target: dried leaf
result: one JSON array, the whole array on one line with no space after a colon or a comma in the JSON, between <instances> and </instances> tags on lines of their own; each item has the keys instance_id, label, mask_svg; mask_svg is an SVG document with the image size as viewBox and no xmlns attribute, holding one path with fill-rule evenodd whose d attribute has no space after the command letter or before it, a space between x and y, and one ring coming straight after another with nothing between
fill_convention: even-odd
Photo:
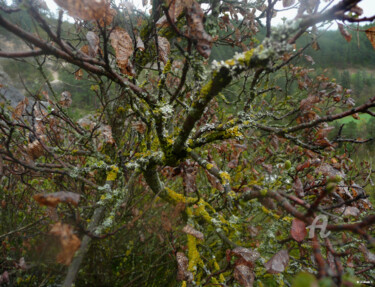
<instances>
[{"instance_id":1,"label":"dried leaf","mask_svg":"<svg viewBox=\"0 0 375 287\"><path fill-rule=\"evenodd\" d=\"M72 97L70 93L71 92L65 91L61 93L60 98L59 104L63 107L69 107L72 103Z\"/></svg>"},{"instance_id":2,"label":"dried leaf","mask_svg":"<svg viewBox=\"0 0 375 287\"><path fill-rule=\"evenodd\" d=\"M39 140L36 139L27 145L26 150L27 154L34 160L38 159L40 157L45 154L45 150L41 142L43 142L46 138L44 135L42 136L40 136Z\"/></svg>"},{"instance_id":3,"label":"dried leaf","mask_svg":"<svg viewBox=\"0 0 375 287\"><path fill-rule=\"evenodd\" d=\"M343 24L339 23L338 24L339 30L341 34L345 39L348 42L350 42L352 38L352 35L345 29Z\"/></svg>"},{"instance_id":4,"label":"dried leaf","mask_svg":"<svg viewBox=\"0 0 375 287\"><path fill-rule=\"evenodd\" d=\"M295 1L296 0L283 0L283 6L284 8L294 5Z\"/></svg>"},{"instance_id":5,"label":"dried leaf","mask_svg":"<svg viewBox=\"0 0 375 287\"><path fill-rule=\"evenodd\" d=\"M25 97L23 100L18 103L15 109L12 114L12 118L15 119L20 119L25 111L26 108L28 104L29 103L28 98Z\"/></svg>"},{"instance_id":6,"label":"dried leaf","mask_svg":"<svg viewBox=\"0 0 375 287\"><path fill-rule=\"evenodd\" d=\"M96 55L98 54L100 47L99 49L99 45L100 41L99 38L94 32L90 31L86 34L86 38L89 44L89 55L92 57L96 57Z\"/></svg>"},{"instance_id":7,"label":"dried leaf","mask_svg":"<svg viewBox=\"0 0 375 287\"><path fill-rule=\"evenodd\" d=\"M80 199L80 195L76 193L71 192L59 191L61 192L50 193L44 194L46 193L39 193L34 195L33 198L41 205L55 207L60 203L68 203L73 205L76 206L78 205Z\"/></svg>"},{"instance_id":8,"label":"dried leaf","mask_svg":"<svg viewBox=\"0 0 375 287\"><path fill-rule=\"evenodd\" d=\"M277 253L267 262L264 265L268 273L275 274L283 272L287 266L289 262L289 255L287 250L282 250Z\"/></svg>"},{"instance_id":9,"label":"dried leaf","mask_svg":"<svg viewBox=\"0 0 375 287\"><path fill-rule=\"evenodd\" d=\"M95 20L99 20L108 25L111 23L114 15L114 10L110 8L110 1L106 0L94 0L96 1L88 0L54 0L56 4L68 11L69 15L88 21Z\"/></svg>"},{"instance_id":10,"label":"dried leaf","mask_svg":"<svg viewBox=\"0 0 375 287\"><path fill-rule=\"evenodd\" d=\"M170 45L169 41L165 38L160 36L157 37L158 41L158 48L159 60L163 61L164 63L165 64L166 64L168 60L168 56L170 52Z\"/></svg>"},{"instance_id":11,"label":"dried leaf","mask_svg":"<svg viewBox=\"0 0 375 287\"><path fill-rule=\"evenodd\" d=\"M318 42L316 41L315 40L312 44L312 49L316 51L320 50L320 47Z\"/></svg>"},{"instance_id":12,"label":"dried leaf","mask_svg":"<svg viewBox=\"0 0 375 287\"><path fill-rule=\"evenodd\" d=\"M304 190L303 185L299 177L297 176L294 181L293 184L293 188L297 196L302 197L304 196Z\"/></svg>"},{"instance_id":13,"label":"dried leaf","mask_svg":"<svg viewBox=\"0 0 375 287\"><path fill-rule=\"evenodd\" d=\"M304 55L305 59L313 65L315 64L315 62L312 57L308 55Z\"/></svg>"},{"instance_id":14,"label":"dried leaf","mask_svg":"<svg viewBox=\"0 0 375 287\"><path fill-rule=\"evenodd\" d=\"M120 71L124 74L130 75L134 75L133 68L129 62L129 58L133 53L133 43L131 38L127 32L123 29L117 26L111 33L110 38L112 47L114 48L116 56L116 61Z\"/></svg>"},{"instance_id":15,"label":"dried leaf","mask_svg":"<svg viewBox=\"0 0 375 287\"><path fill-rule=\"evenodd\" d=\"M185 233L193 236L198 239L203 240L204 240L204 234L201 232L195 229L192 226L188 225L187 225L181 230Z\"/></svg>"},{"instance_id":16,"label":"dried leaf","mask_svg":"<svg viewBox=\"0 0 375 287\"><path fill-rule=\"evenodd\" d=\"M107 125L102 125L98 130L99 134L100 132L101 137L104 141L105 143L110 144L115 144L115 143L114 139L112 135L112 131L111 126Z\"/></svg>"},{"instance_id":17,"label":"dried leaf","mask_svg":"<svg viewBox=\"0 0 375 287\"><path fill-rule=\"evenodd\" d=\"M296 218L292 221L291 232L291 234L292 238L298 242L302 242L307 234L306 226L305 222L302 221Z\"/></svg>"},{"instance_id":18,"label":"dried leaf","mask_svg":"<svg viewBox=\"0 0 375 287\"><path fill-rule=\"evenodd\" d=\"M75 74L75 79L78 80L82 80L83 76L83 72L82 69L80 69L76 71Z\"/></svg>"},{"instance_id":19,"label":"dried leaf","mask_svg":"<svg viewBox=\"0 0 375 287\"><path fill-rule=\"evenodd\" d=\"M196 182L197 172L197 168L194 162L189 160L186 160L182 165L182 170L183 184L184 190L187 194L196 192L197 191Z\"/></svg>"},{"instance_id":20,"label":"dried leaf","mask_svg":"<svg viewBox=\"0 0 375 287\"><path fill-rule=\"evenodd\" d=\"M60 244L62 249L57 256L57 262L66 265L70 265L75 253L80 246L81 242L79 238L73 233L73 227L67 224L63 224L59 222L54 225L50 231L51 234L59 238Z\"/></svg>"},{"instance_id":21,"label":"dried leaf","mask_svg":"<svg viewBox=\"0 0 375 287\"><path fill-rule=\"evenodd\" d=\"M132 122L132 128L138 132L142 134L145 132L147 127L146 124L141 121L135 121L137 122Z\"/></svg>"},{"instance_id":22,"label":"dried leaf","mask_svg":"<svg viewBox=\"0 0 375 287\"><path fill-rule=\"evenodd\" d=\"M254 263L260 256L259 252L247 248L241 247L236 247L230 252L234 255L243 259L245 262L250 263Z\"/></svg>"},{"instance_id":23,"label":"dried leaf","mask_svg":"<svg viewBox=\"0 0 375 287\"><path fill-rule=\"evenodd\" d=\"M184 281L191 282L193 279L194 278L192 273L189 271L188 270L188 259L184 253L182 252L177 252L176 255L177 263L178 267L177 280L180 281Z\"/></svg>"},{"instance_id":24,"label":"dried leaf","mask_svg":"<svg viewBox=\"0 0 375 287\"><path fill-rule=\"evenodd\" d=\"M370 28L365 31L366 35L371 43L374 49L375 49L375 27L372 27Z\"/></svg>"},{"instance_id":25,"label":"dried leaf","mask_svg":"<svg viewBox=\"0 0 375 287\"><path fill-rule=\"evenodd\" d=\"M204 29L203 21L204 15L199 3L193 1L192 5L188 6L186 10L186 15L188 26L188 36L196 42L196 46L197 50L203 57L207 58L211 55L212 38Z\"/></svg>"},{"instance_id":26,"label":"dried leaf","mask_svg":"<svg viewBox=\"0 0 375 287\"><path fill-rule=\"evenodd\" d=\"M360 120L359 114L357 113L353 114L352 113L352 117L357 120Z\"/></svg>"},{"instance_id":27,"label":"dried leaf","mask_svg":"<svg viewBox=\"0 0 375 287\"><path fill-rule=\"evenodd\" d=\"M141 50L139 51L144 51L145 49L144 44L141 38L138 36L136 40L136 49Z\"/></svg>"},{"instance_id":28,"label":"dried leaf","mask_svg":"<svg viewBox=\"0 0 375 287\"><path fill-rule=\"evenodd\" d=\"M249 266L241 264L242 265L237 265L235 266L233 275L235 279L239 282L241 286L248 287L252 287L254 282L255 276L254 272L251 270Z\"/></svg>"},{"instance_id":29,"label":"dried leaf","mask_svg":"<svg viewBox=\"0 0 375 287\"><path fill-rule=\"evenodd\" d=\"M369 251L364 244L360 244L359 246L359 250L363 253L364 258L366 262L375 264L375 254Z\"/></svg>"}]
</instances>

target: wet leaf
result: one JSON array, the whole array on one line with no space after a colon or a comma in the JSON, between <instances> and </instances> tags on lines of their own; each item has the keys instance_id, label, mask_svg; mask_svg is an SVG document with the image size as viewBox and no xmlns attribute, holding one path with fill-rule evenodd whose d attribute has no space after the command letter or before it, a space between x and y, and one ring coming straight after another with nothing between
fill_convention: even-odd
<instances>
[{"instance_id":1,"label":"wet leaf","mask_svg":"<svg viewBox=\"0 0 375 287\"><path fill-rule=\"evenodd\" d=\"M80 246L81 242L79 238L73 233L73 227L67 224L63 224L59 222L54 225L50 231L50 235L51 234L58 237L61 246L61 250L57 256L57 262L66 265L70 265L75 253Z\"/></svg>"},{"instance_id":2,"label":"wet leaf","mask_svg":"<svg viewBox=\"0 0 375 287\"><path fill-rule=\"evenodd\" d=\"M352 35L345 29L343 24L340 23L338 24L339 30L341 34L345 39L348 42L350 42L352 38Z\"/></svg>"},{"instance_id":3,"label":"wet leaf","mask_svg":"<svg viewBox=\"0 0 375 287\"><path fill-rule=\"evenodd\" d=\"M193 1L192 5L188 6L186 10L186 16L189 30L188 31L188 36L196 42L195 45L198 51L203 57L207 58L211 55L212 38L204 29L203 21L204 15L199 3Z\"/></svg>"},{"instance_id":4,"label":"wet leaf","mask_svg":"<svg viewBox=\"0 0 375 287\"><path fill-rule=\"evenodd\" d=\"M367 37L371 43L374 49L375 49L375 27L372 27L368 29L365 32Z\"/></svg>"},{"instance_id":5,"label":"wet leaf","mask_svg":"<svg viewBox=\"0 0 375 287\"><path fill-rule=\"evenodd\" d=\"M302 197L304 196L304 192L303 185L299 177L297 176L294 181L293 184L293 188L297 196Z\"/></svg>"},{"instance_id":6,"label":"wet leaf","mask_svg":"<svg viewBox=\"0 0 375 287\"><path fill-rule=\"evenodd\" d=\"M254 263L260 256L259 252L247 248L241 247L236 247L230 252L234 255L241 258L245 261L249 263Z\"/></svg>"},{"instance_id":7,"label":"wet leaf","mask_svg":"<svg viewBox=\"0 0 375 287\"><path fill-rule=\"evenodd\" d=\"M133 43L131 38L127 32L123 28L117 27L110 33L110 38L111 44L115 51L117 64L121 72L128 75L134 75L132 66L129 61L129 59L133 53L134 48L133 47Z\"/></svg>"},{"instance_id":8,"label":"wet leaf","mask_svg":"<svg viewBox=\"0 0 375 287\"><path fill-rule=\"evenodd\" d=\"M55 207L60 203L68 203L73 205L76 206L78 205L80 199L80 195L76 193L71 192L59 191L61 192L49 193L39 193L34 195L33 198L41 205Z\"/></svg>"},{"instance_id":9,"label":"wet leaf","mask_svg":"<svg viewBox=\"0 0 375 287\"><path fill-rule=\"evenodd\" d=\"M195 229L192 226L188 225L187 225L181 230L185 233L193 236L198 239L203 240L204 240L204 234L201 232Z\"/></svg>"},{"instance_id":10,"label":"wet leaf","mask_svg":"<svg viewBox=\"0 0 375 287\"><path fill-rule=\"evenodd\" d=\"M289 255L287 250L282 250L277 253L267 262L264 265L268 273L275 274L283 272L287 266L289 262Z\"/></svg>"},{"instance_id":11,"label":"wet leaf","mask_svg":"<svg viewBox=\"0 0 375 287\"><path fill-rule=\"evenodd\" d=\"M189 271L188 270L188 259L184 253L182 252L177 252L176 255L178 269L177 278L178 281L186 281L191 282L193 279L194 278L192 273Z\"/></svg>"},{"instance_id":12,"label":"wet leaf","mask_svg":"<svg viewBox=\"0 0 375 287\"><path fill-rule=\"evenodd\" d=\"M235 266L233 275L235 279L239 282L241 286L248 287L252 287L254 282L255 277L254 273L250 268L249 266L240 264L242 265L237 265Z\"/></svg>"},{"instance_id":13,"label":"wet leaf","mask_svg":"<svg viewBox=\"0 0 375 287\"><path fill-rule=\"evenodd\" d=\"M292 221L291 232L291 234L292 238L298 242L302 242L306 236L307 234L306 226L305 222L302 221L296 218Z\"/></svg>"}]
</instances>

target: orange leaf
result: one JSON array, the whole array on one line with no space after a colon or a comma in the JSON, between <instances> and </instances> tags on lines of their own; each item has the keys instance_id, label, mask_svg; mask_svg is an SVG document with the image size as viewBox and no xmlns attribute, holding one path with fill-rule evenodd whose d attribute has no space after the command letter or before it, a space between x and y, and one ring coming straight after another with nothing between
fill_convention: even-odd
<instances>
[{"instance_id":1,"label":"orange leaf","mask_svg":"<svg viewBox=\"0 0 375 287\"><path fill-rule=\"evenodd\" d=\"M366 35L370 41L374 49L375 49L375 27L372 27L370 28L365 31Z\"/></svg>"},{"instance_id":2,"label":"orange leaf","mask_svg":"<svg viewBox=\"0 0 375 287\"><path fill-rule=\"evenodd\" d=\"M50 231L51 234L59 238L61 247L62 249L57 256L57 262L66 265L70 265L75 253L78 249L80 247L81 243L80 239L73 233L73 229L70 225L66 224L61 224L63 223L59 222L54 225Z\"/></svg>"},{"instance_id":3,"label":"orange leaf","mask_svg":"<svg viewBox=\"0 0 375 287\"><path fill-rule=\"evenodd\" d=\"M338 24L339 30L341 34L345 39L348 42L350 42L352 38L352 35L345 29L343 24L340 23Z\"/></svg>"},{"instance_id":4,"label":"orange leaf","mask_svg":"<svg viewBox=\"0 0 375 287\"><path fill-rule=\"evenodd\" d=\"M72 192L67 192L61 191L59 192L51 193L47 194L39 193L34 195L33 198L41 205L56 207L58 203L69 203L75 205L73 206L77 206L80 199L80 195Z\"/></svg>"}]
</instances>

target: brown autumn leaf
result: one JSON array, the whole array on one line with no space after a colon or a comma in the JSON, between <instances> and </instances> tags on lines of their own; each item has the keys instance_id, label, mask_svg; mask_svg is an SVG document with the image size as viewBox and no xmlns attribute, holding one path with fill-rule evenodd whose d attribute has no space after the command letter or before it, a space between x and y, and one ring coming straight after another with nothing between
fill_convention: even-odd
<instances>
[{"instance_id":1,"label":"brown autumn leaf","mask_svg":"<svg viewBox=\"0 0 375 287\"><path fill-rule=\"evenodd\" d=\"M303 197L304 195L304 190L303 185L299 177L297 176L294 181L293 184L292 188L293 188L295 192L298 197Z\"/></svg>"},{"instance_id":2,"label":"brown autumn leaf","mask_svg":"<svg viewBox=\"0 0 375 287\"><path fill-rule=\"evenodd\" d=\"M59 103L62 107L69 107L72 103L72 97L70 93L71 92L65 91L61 93Z\"/></svg>"},{"instance_id":3,"label":"brown autumn leaf","mask_svg":"<svg viewBox=\"0 0 375 287\"><path fill-rule=\"evenodd\" d=\"M57 256L57 262L66 265L70 265L75 253L78 249L80 247L81 243L80 239L73 233L73 227L67 224L63 224L59 222L54 225L49 233L59 238L60 244L62 249Z\"/></svg>"},{"instance_id":4,"label":"brown autumn leaf","mask_svg":"<svg viewBox=\"0 0 375 287\"><path fill-rule=\"evenodd\" d=\"M188 36L195 41L195 45L197 50L203 57L207 58L211 55L212 38L204 29L203 21L204 15L199 3L193 1L192 5L186 7L186 15L188 27Z\"/></svg>"},{"instance_id":5,"label":"brown autumn leaf","mask_svg":"<svg viewBox=\"0 0 375 287\"><path fill-rule=\"evenodd\" d=\"M295 1L296 0L283 0L283 7L286 8L290 6L294 5Z\"/></svg>"},{"instance_id":6,"label":"brown autumn leaf","mask_svg":"<svg viewBox=\"0 0 375 287\"><path fill-rule=\"evenodd\" d=\"M147 125L141 121L134 121L136 122L132 122L131 126L133 127L131 128L142 134L146 131L147 127Z\"/></svg>"},{"instance_id":7,"label":"brown autumn leaf","mask_svg":"<svg viewBox=\"0 0 375 287\"><path fill-rule=\"evenodd\" d=\"M110 33L110 38L111 44L115 51L117 64L121 72L128 75L134 75L133 68L130 63L129 59L133 53L134 48L133 47L133 43L131 38L127 32L123 28L117 27Z\"/></svg>"},{"instance_id":8,"label":"brown autumn leaf","mask_svg":"<svg viewBox=\"0 0 375 287\"><path fill-rule=\"evenodd\" d=\"M12 114L12 118L15 119L20 119L25 111L26 108L29 103L28 99L26 96L23 100L18 103Z\"/></svg>"},{"instance_id":9,"label":"brown autumn leaf","mask_svg":"<svg viewBox=\"0 0 375 287\"><path fill-rule=\"evenodd\" d=\"M254 282L255 276L254 272L251 270L249 266L242 264L240 264L235 266L233 275L235 279L239 282L241 286L248 287L252 287Z\"/></svg>"},{"instance_id":10,"label":"brown autumn leaf","mask_svg":"<svg viewBox=\"0 0 375 287\"><path fill-rule=\"evenodd\" d=\"M188 225L187 225L181 230L185 233L193 236L198 239L203 240L204 240L204 234L201 232L195 229L192 226Z\"/></svg>"},{"instance_id":11,"label":"brown autumn leaf","mask_svg":"<svg viewBox=\"0 0 375 287\"><path fill-rule=\"evenodd\" d=\"M188 259L184 253L182 252L177 252L176 255L178 269L177 278L178 281L184 281L191 282L193 279L194 278L192 273L189 271L188 270Z\"/></svg>"},{"instance_id":12,"label":"brown autumn leaf","mask_svg":"<svg viewBox=\"0 0 375 287\"><path fill-rule=\"evenodd\" d=\"M282 250L277 253L267 262L264 265L268 273L275 274L283 272L287 266L289 262L289 255L287 250Z\"/></svg>"},{"instance_id":13,"label":"brown autumn leaf","mask_svg":"<svg viewBox=\"0 0 375 287\"><path fill-rule=\"evenodd\" d=\"M352 38L352 35L345 29L343 24L339 23L338 24L339 30L341 34L345 39L348 42L350 42Z\"/></svg>"},{"instance_id":14,"label":"brown autumn leaf","mask_svg":"<svg viewBox=\"0 0 375 287\"><path fill-rule=\"evenodd\" d=\"M305 222L302 221L297 218L295 218L292 222L291 230L291 234L292 238L298 242L302 242L307 234L306 226Z\"/></svg>"},{"instance_id":15,"label":"brown autumn leaf","mask_svg":"<svg viewBox=\"0 0 375 287\"><path fill-rule=\"evenodd\" d=\"M99 47L100 40L99 38L94 32L90 31L86 33L86 38L89 44L88 47L89 47L89 51L88 51L89 56L94 57L98 54L100 48Z\"/></svg>"},{"instance_id":16,"label":"brown autumn leaf","mask_svg":"<svg viewBox=\"0 0 375 287\"><path fill-rule=\"evenodd\" d=\"M157 37L158 41L158 48L159 60L163 61L165 65L165 62L166 64L168 60L168 56L170 52L170 44L167 38L166 38L159 36Z\"/></svg>"},{"instance_id":17,"label":"brown autumn leaf","mask_svg":"<svg viewBox=\"0 0 375 287\"><path fill-rule=\"evenodd\" d=\"M367 37L371 43L374 49L375 49L375 27L372 27L368 29L365 32Z\"/></svg>"},{"instance_id":18,"label":"brown autumn leaf","mask_svg":"<svg viewBox=\"0 0 375 287\"><path fill-rule=\"evenodd\" d=\"M320 50L320 47L318 42L316 41L315 40L312 44L312 49L316 51Z\"/></svg>"},{"instance_id":19,"label":"brown autumn leaf","mask_svg":"<svg viewBox=\"0 0 375 287\"><path fill-rule=\"evenodd\" d=\"M359 114L358 113L354 113L353 115L352 113L352 117L357 120L360 120Z\"/></svg>"},{"instance_id":20,"label":"brown autumn leaf","mask_svg":"<svg viewBox=\"0 0 375 287\"><path fill-rule=\"evenodd\" d=\"M76 71L75 74L75 79L78 80L82 80L83 76L83 72L82 69L80 69Z\"/></svg>"},{"instance_id":21,"label":"brown autumn leaf","mask_svg":"<svg viewBox=\"0 0 375 287\"><path fill-rule=\"evenodd\" d=\"M78 205L80 199L80 195L76 193L71 192L59 191L61 192L49 193L39 193L34 195L33 198L41 205L53 207L55 207L60 203L68 203L73 205L76 206Z\"/></svg>"},{"instance_id":22,"label":"brown autumn leaf","mask_svg":"<svg viewBox=\"0 0 375 287\"><path fill-rule=\"evenodd\" d=\"M96 20L101 21L101 24L105 24L107 25L111 23L114 15L114 10L110 8L110 1L106 0L94 0L96 1L88 0L54 0L58 6L67 10L70 16L82 19L87 21Z\"/></svg>"},{"instance_id":23,"label":"brown autumn leaf","mask_svg":"<svg viewBox=\"0 0 375 287\"><path fill-rule=\"evenodd\" d=\"M230 252L234 255L241 258L242 259L247 263L254 263L260 256L259 252L243 247L236 247Z\"/></svg>"},{"instance_id":24,"label":"brown autumn leaf","mask_svg":"<svg viewBox=\"0 0 375 287\"><path fill-rule=\"evenodd\" d=\"M28 144L26 148L26 151L29 156L34 160L45 154L45 150L42 144L46 139L46 137L47 136L43 135L39 137L39 141L38 139L36 139Z\"/></svg>"}]
</instances>

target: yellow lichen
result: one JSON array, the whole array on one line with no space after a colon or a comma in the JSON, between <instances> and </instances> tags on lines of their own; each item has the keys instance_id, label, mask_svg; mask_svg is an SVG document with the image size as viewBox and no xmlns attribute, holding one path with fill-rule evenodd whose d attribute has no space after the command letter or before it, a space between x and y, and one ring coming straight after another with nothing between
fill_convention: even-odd
<instances>
[{"instance_id":1,"label":"yellow lichen","mask_svg":"<svg viewBox=\"0 0 375 287\"><path fill-rule=\"evenodd\" d=\"M226 172L220 172L220 176L222 180L222 183L225 184L230 183L231 178L229 174Z\"/></svg>"},{"instance_id":2,"label":"yellow lichen","mask_svg":"<svg viewBox=\"0 0 375 287\"><path fill-rule=\"evenodd\" d=\"M188 257L189 261L188 270L192 272L195 276L198 265L199 264L203 264L202 260L201 260L199 252L197 248L197 242L195 237L189 234L187 236Z\"/></svg>"},{"instance_id":3,"label":"yellow lichen","mask_svg":"<svg viewBox=\"0 0 375 287\"><path fill-rule=\"evenodd\" d=\"M209 170L214 166L210 163L208 163L206 166L207 170Z\"/></svg>"},{"instance_id":4,"label":"yellow lichen","mask_svg":"<svg viewBox=\"0 0 375 287\"><path fill-rule=\"evenodd\" d=\"M113 165L112 164L111 169L107 174L107 176L106 180L109 181L114 181L117 177L118 171L119 173L119 168L117 166Z\"/></svg>"}]
</instances>

